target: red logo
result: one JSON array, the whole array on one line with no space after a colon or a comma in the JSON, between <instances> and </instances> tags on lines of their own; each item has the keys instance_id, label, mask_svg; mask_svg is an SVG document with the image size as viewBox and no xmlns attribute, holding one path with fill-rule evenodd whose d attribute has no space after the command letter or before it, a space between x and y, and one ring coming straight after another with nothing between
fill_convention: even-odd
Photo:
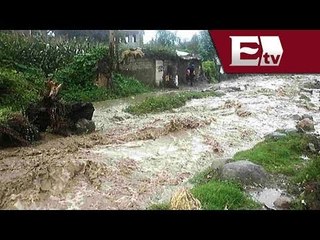
<instances>
[{"instance_id":1,"label":"red logo","mask_svg":"<svg viewBox=\"0 0 320 240\"><path fill-rule=\"evenodd\" d=\"M231 48L232 52L231 57L231 62L230 66L279 66L283 52L283 50L279 36L230 36L231 42Z\"/></svg>"},{"instance_id":2,"label":"red logo","mask_svg":"<svg viewBox=\"0 0 320 240\"><path fill-rule=\"evenodd\" d=\"M320 30L211 30L210 33L220 61L222 65L224 72L229 73L316 73L320 73Z\"/></svg>"}]
</instances>

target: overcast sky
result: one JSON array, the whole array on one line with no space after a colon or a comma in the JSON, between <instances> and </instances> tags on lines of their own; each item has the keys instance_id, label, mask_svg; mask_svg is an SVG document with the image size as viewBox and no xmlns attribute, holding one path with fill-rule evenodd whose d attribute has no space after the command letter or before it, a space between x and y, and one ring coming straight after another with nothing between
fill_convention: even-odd
<instances>
[{"instance_id":1,"label":"overcast sky","mask_svg":"<svg viewBox=\"0 0 320 240\"><path fill-rule=\"evenodd\" d=\"M187 40L187 41L191 39L193 35L198 33L202 30L171 30L169 31L176 32L178 37L180 37L182 41ZM155 37L157 30L145 30L144 40L144 44L145 43L149 42L152 38L156 38Z\"/></svg>"}]
</instances>

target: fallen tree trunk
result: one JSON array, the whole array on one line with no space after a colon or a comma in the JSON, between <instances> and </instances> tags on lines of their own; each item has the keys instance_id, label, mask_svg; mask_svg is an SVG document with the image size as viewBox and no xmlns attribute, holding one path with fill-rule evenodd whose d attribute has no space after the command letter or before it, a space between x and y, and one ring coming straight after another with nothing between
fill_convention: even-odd
<instances>
[{"instance_id":1,"label":"fallen tree trunk","mask_svg":"<svg viewBox=\"0 0 320 240\"><path fill-rule=\"evenodd\" d=\"M40 132L45 132L49 128L51 128L52 132L63 135L70 135L71 133L76 131L76 124L79 120L83 119L92 120L94 110L93 104L89 102L85 103L80 103L80 102L69 104L65 104L55 100L52 101L47 99L43 99L43 100L36 104L30 104L26 110L26 115L30 122L38 128Z\"/></svg>"},{"instance_id":2,"label":"fallen tree trunk","mask_svg":"<svg viewBox=\"0 0 320 240\"><path fill-rule=\"evenodd\" d=\"M30 104L26 110L26 115L30 122L36 126L40 132L44 132L50 127L52 132L66 136L70 135L72 132L76 132L76 124L80 119L92 120L94 109L93 104L89 102L87 103L80 103L80 102L69 104L61 102L59 98L57 97L62 85L57 83L50 79L47 83L48 88L47 92L40 102L34 104Z\"/></svg>"},{"instance_id":3,"label":"fallen tree trunk","mask_svg":"<svg viewBox=\"0 0 320 240\"><path fill-rule=\"evenodd\" d=\"M95 130L95 125L92 119L94 111L94 105L90 102L63 103L57 96L61 86L50 79L47 83L48 91L39 102L29 104L24 113L25 117L21 115L10 118L7 122L0 124L0 147L17 146L24 146L29 144L34 141L40 140L40 136L39 132L44 132L48 130L53 133L65 136L68 136L72 134L82 134L91 132Z\"/></svg>"},{"instance_id":4,"label":"fallen tree trunk","mask_svg":"<svg viewBox=\"0 0 320 240\"><path fill-rule=\"evenodd\" d=\"M34 141L40 140L40 135L38 129L28 121L28 119L21 115L15 115L7 120L5 123L0 124L0 147L23 146L28 146Z\"/></svg>"}]
</instances>

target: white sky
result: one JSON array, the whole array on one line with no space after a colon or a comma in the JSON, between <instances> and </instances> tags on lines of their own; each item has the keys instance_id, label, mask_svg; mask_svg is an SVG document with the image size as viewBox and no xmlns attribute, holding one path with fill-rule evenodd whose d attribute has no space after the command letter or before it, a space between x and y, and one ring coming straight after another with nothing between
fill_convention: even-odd
<instances>
[{"instance_id":1,"label":"white sky","mask_svg":"<svg viewBox=\"0 0 320 240\"><path fill-rule=\"evenodd\" d=\"M191 40L191 39L193 35L198 33L202 30L169 30L172 32L176 32L178 37L181 38L182 41L186 40L187 41ZM151 38L155 38L155 37L157 30L145 30L144 39L143 38L145 44L146 43L153 39Z\"/></svg>"}]
</instances>

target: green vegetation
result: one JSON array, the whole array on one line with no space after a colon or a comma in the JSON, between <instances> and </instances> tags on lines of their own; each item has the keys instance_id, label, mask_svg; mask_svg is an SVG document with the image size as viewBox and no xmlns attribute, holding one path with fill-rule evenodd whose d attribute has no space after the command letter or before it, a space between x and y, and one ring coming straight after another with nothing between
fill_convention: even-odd
<instances>
[{"instance_id":1,"label":"green vegetation","mask_svg":"<svg viewBox=\"0 0 320 240\"><path fill-rule=\"evenodd\" d=\"M211 83L216 81L217 78L216 75L215 63L212 61L205 61L203 62L202 63L202 68L205 74L205 75Z\"/></svg>"},{"instance_id":2,"label":"green vegetation","mask_svg":"<svg viewBox=\"0 0 320 240\"><path fill-rule=\"evenodd\" d=\"M111 94L118 98L119 97L127 97L132 95L144 93L152 91L153 89L147 86L135 79L136 78L122 76L121 74L115 74L113 78L114 83L113 81L114 86Z\"/></svg>"},{"instance_id":3,"label":"green vegetation","mask_svg":"<svg viewBox=\"0 0 320 240\"><path fill-rule=\"evenodd\" d=\"M152 44L148 44L142 49L145 55L145 56L156 59L166 59L177 60L178 58L174 48L170 48L172 47L157 45Z\"/></svg>"},{"instance_id":4,"label":"green vegetation","mask_svg":"<svg viewBox=\"0 0 320 240\"><path fill-rule=\"evenodd\" d=\"M50 74L56 82L63 83L62 90L59 95L66 101L98 101L128 96L152 90L133 78L123 76L119 74L113 74L113 85L111 89L97 87L94 83L97 76L98 65L102 61L108 63L108 48L104 45L83 40L60 41L53 38L46 39L40 36L32 37L25 37L20 35L0 33L0 117L3 118L12 111L20 110L26 107L29 103L37 100L41 95L45 88L45 82Z\"/></svg>"},{"instance_id":5,"label":"green vegetation","mask_svg":"<svg viewBox=\"0 0 320 240\"><path fill-rule=\"evenodd\" d=\"M168 203L161 203L159 204L154 204L149 207L148 210L170 210L170 204Z\"/></svg>"},{"instance_id":6,"label":"green vegetation","mask_svg":"<svg viewBox=\"0 0 320 240\"><path fill-rule=\"evenodd\" d=\"M247 159L257 164L261 165L268 171L275 173L280 173L288 175L293 175L299 172L303 166L303 162L300 158L302 154L307 154L307 146L310 141L309 137L303 134L293 133L281 138L277 140L270 139L263 142L259 143L251 149L237 153L234 157L235 160L240 160Z\"/></svg>"},{"instance_id":7,"label":"green vegetation","mask_svg":"<svg viewBox=\"0 0 320 240\"><path fill-rule=\"evenodd\" d=\"M269 139L258 144L249 150L237 153L234 157L235 160L248 159L251 161L261 165L270 172L275 174L275 178L280 173L289 176L288 191L297 197L290 207L292 209L320 209L320 159L319 155L310 151L308 147L308 143L313 143L318 150L320 145L319 139L314 136L301 133L293 133L279 139ZM299 157L303 155L309 156L309 160L303 160Z\"/></svg>"},{"instance_id":8,"label":"green vegetation","mask_svg":"<svg viewBox=\"0 0 320 240\"><path fill-rule=\"evenodd\" d=\"M203 171L196 174L190 180L189 179L190 183L197 185L205 184L212 180L214 177L214 179L218 179L218 173L215 171L210 167Z\"/></svg>"},{"instance_id":9,"label":"green vegetation","mask_svg":"<svg viewBox=\"0 0 320 240\"><path fill-rule=\"evenodd\" d=\"M202 172L198 173L191 180L190 178L190 183L196 185L191 189L191 193L200 201L204 210L222 210L227 209L234 210L247 209L245 210L256 209L261 209L261 205L249 197L244 191L241 185L238 183L230 181L222 181L218 179L218 172L213 171L210 167ZM170 210L170 203L162 203L150 206L148 209L153 210Z\"/></svg>"},{"instance_id":10,"label":"green vegetation","mask_svg":"<svg viewBox=\"0 0 320 240\"><path fill-rule=\"evenodd\" d=\"M320 180L320 157L318 156L317 156L307 164L306 167L299 172L298 172L296 176L295 174L294 181L298 183L313 182L319 182Z\"/></svg>"},{"instance_id":11,"label":"green vegetation","mask_svg":"<svg viewBox=\"0 0 320 240\"><path fill-rule=\"evenodd\" d=\"M5 121L13 111L12 108L4 107L0 107L0 122Z\"/></svg>"},{"instance_id":12,"label":"green vegetation","mask_svg":"<svg viewBox=\"0 0 320 240\"><path fill-rule=\"evenodd\" d=\"M229 181L223 181L219 180L219 176L218 172L209 167L205 170L197 174L191 179L190 178L190 183L195 184L194 188L191 191L196 198L199 199L204 209L209 210L222 210L226 207L229 209L259 209L262 207L243 192L244 191L240 184L235 182Z\"/></svg>"},{"instance_id":13,"label":"green vegetation","mask_svg":"<svg viewBox=\"0 0 320 240\"><path fill-rule=\"evenodd\" d=\"M232 182L227 181L211 180L207 181L207 178L205 178L199 182L207 182L205 183L198 184L191 189L191 193L200 201L204 210L222 210L226 209L231 210L239 210L243 209L247 210L254 209L261 209L261 205L255 201L245 194L242 188L239 184ZM170 210L170 203L163 203L159 204L155 204L150 206L147 210ZM203 176L207 175L204 172ZM200 180L200 178L197 179Z\"/></svg>"},{"instance_id":14,"label":"green vegetation","mask_svg":"<svg viewBox=\"0 0 320 240\"><path fill-rule=\"evenodd\" d=\"M28 69L29 67L34 68L41 69L45 74L49 74L62 67L63 67L72 61L73 57L80 53L86 52L93 47L93 44L85 41L58 41L54 39L46 39L40 36L30 37L25 37L20 35L0 33L0 66L8 68L12 68L18 71L22 71Z\"/></svg>"},{"instance_id":15,"label":"green vegetation","mask_svg":"<svg viewBox=\"0 0 320 240\"><path fill-rule=\"evenodd\" d=\"M196 198L199 199L204 209L209 210L222 210L226 208L231 210L240 209L259 209L260 205L253 200L247 197L240 185L232 182L212 180L207 183L195 186L191 191Z\"/></svg>"},{"instance_id":16,"label":"green vegetation","mask_svg":"<svg viewBox=\"0 0 320 240\"><path fill-rule=\"evenodd\" d=\"M236 153L233 159L238 160L247 159L261 165L275 177L280 176L277 174L284 174L288 176L288 191L297 197L295 201L290 205L290 209L320 209L320 158L316 153L312 153L307 146L312 142L318 150L320 146L320 140L314 136L301 133L291 133L279 139L274 139L270 138L258 144L251 149ZM190 190L196 198L201 202L203 209L212 210L221 210L226 208L231 209L261 209L261 205L257 203L252 199L248 197L240 183L229 181L223 181L219 179L219 172L209 168L195 175L189 182L196 185ZM307 155L310 159L306 161L299 158L303 155ZM153 206L159 209L163 206Z\"/></svg>"},{"instance_id":17,"label":"green vegetation","mask_svg":"<svg viewBox=\"0 0 320 240\"><path fill-rule=\"evenodd\" d=\"M147 98L142 102L138 104L129 106L126 110L128 112L132 114L139 115L149 113L155 113L173 109L173 108L177 108L181 107L185 105L186 101L193 99L205 98L206 97L215 96L217 95L213 92L201 92L191 91L193 92L188 92L168 94L163 95L159 96L155 96Z\"/></svg>"},{"instance_id":18,"label":"green vegetation","mask_svg":"<svg viewBox=\"0 0 320 240\"><path fill-rule=\"evenodd\" d=\"M0 68L0 104L1 108L6 107L8 110L10 106L14 110L18 109L25 106L28 102L32 102L38 98L38 89L34 87L34 85L28 80L28 76L25 74L12 69Z\"/></svg>"}]
</instances>

